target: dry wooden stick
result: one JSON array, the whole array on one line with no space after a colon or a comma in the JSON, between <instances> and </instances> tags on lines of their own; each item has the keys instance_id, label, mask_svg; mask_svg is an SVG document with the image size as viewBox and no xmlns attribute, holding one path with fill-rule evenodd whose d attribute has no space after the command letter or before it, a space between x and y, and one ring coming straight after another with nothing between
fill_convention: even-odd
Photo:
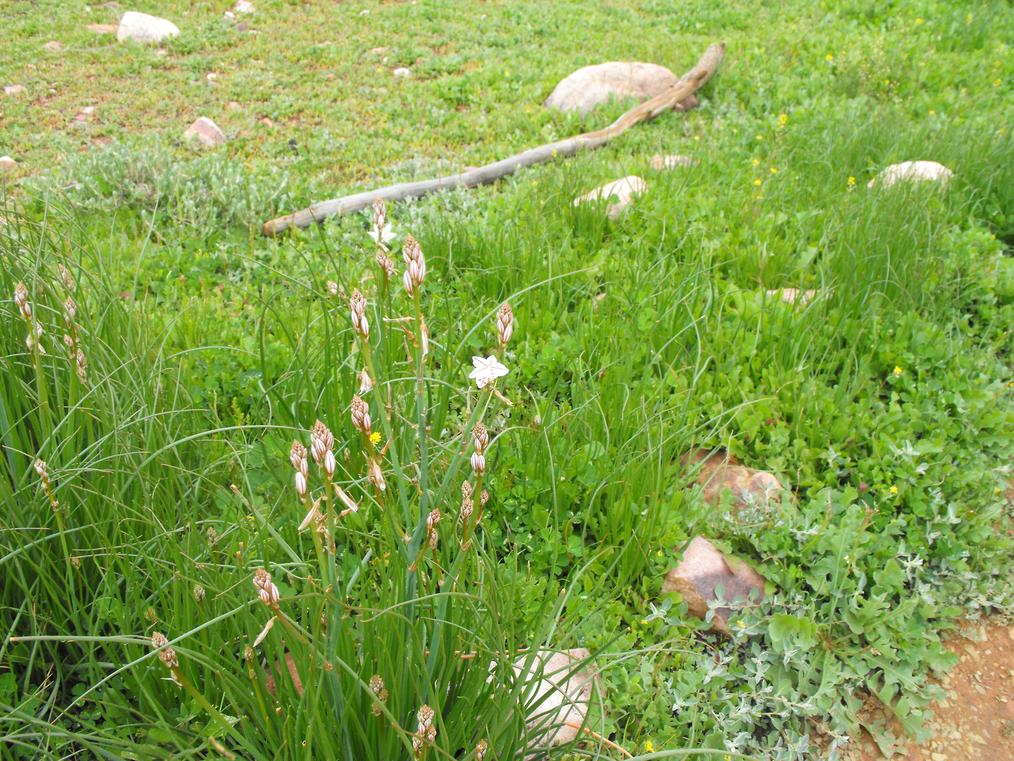
<instances>
[{"instance_id":1,"label":"dry wooden stick","mask_svg":"<svg viewBox=\"0 0 1014 761\"><path fill-rule=\"evenodd\" d=\"M264 223L262 232L266 235L275 235L292 227L302 228L331 216L348 214L368 207L377 199L392 201L421 196L437 191L456 188L467 188L491 183L522 168L599 147L639 123L653 119L686 99L706 84L718 67L724 55L724 44L712 44L692 69L688 72L670 89L628 111L607 127L530 149L502 160L468 171L430 180L402 183L321 202L299 211Z\"/></svg>"}]
</instances>

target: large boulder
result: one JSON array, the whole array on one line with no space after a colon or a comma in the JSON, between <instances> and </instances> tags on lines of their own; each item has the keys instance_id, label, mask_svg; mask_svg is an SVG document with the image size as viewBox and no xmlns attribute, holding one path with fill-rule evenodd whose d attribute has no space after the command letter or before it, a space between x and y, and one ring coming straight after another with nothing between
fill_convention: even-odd
<instances>
[{"instance_id":1,"label":"large boulder","mask_svg":"<svg viewBox=\"0 0 1014 761\"><path fill-rule=\"evenodd\" d=\"M906 161L889 166L868 183L868 187L890 187L900 182L919 182L924 181L935 182L946 185L953 176L953 172L942 164L932 161Z\"/></svg>"},{"instance_id":2,"label":"large boulder","mask_svg":"<svg viewBox=\"0 0 1014 761\"><path fill-rule=\"evenodd\" d=\"M657 64L632 62L608 62L584 67L574 72L559 82L543 105L566 112L573 111L586 113L613 98L619 99L632 98L642 102L660 94L674 86L680 79L668 69ZM677 107L691 108L697 105L696 97L690 96Z\"/></svg>"},{"instance_id":3,"label":"large boulder","mask_svg":"<svg viewBox=\"0 0 1014 761\"><path fill-rule=\"evenodd\" d=\"M709 505L718 506L727 492L730 496L733 509L737 515L748 508L765 513L781 502L787 491L772 473L743 466L730 454L720 451L710 451L699 449L688 453L681 458L681 464L695 476L695 481L702 489L702 497Z\"/></svg>"},{"instance_id":4,"label":"large boulder","mask_svg":"<svg viewBox=\"0 0 1014 761\"><path fill-rule=\"evenodd\" d=\"M717 600L716 589L722 586L722 599L728 602L744 603L753 599L758 601L764 598L764 578L744 562L731 556L726 556L707 539L697 535L688 545L679 564L666 575L662 589L663 593L678 592L686 603L690 614L704 620L712 603ZM716 607L711 624L713 630L728 634L728 621L732 611L729 607Z\"/></svg>"},{"instance_id":5,"label":"large boulder","mask_svg":"<svg viewBox=\"0 0 1014 761\"><path fill-rule=\"evenodd\" d=\"M597 673L581 663L589 658L589 650L577 648L559 652L543 650L520 657L512 664L516 677L523 681L528 730L531 734L529 741L529 749L552 747L574 741L584 723L590 707L593 689L602 689Z\"/></svg>"},{"instance_id":6,"label":"large boulder","mask_svg":"<svg viewBox=\"0 0 1014 761\"><path fill-rule=\"evenodd\" d=\"M647 185L641 177L631 175L606 184L580 196L573 201L574 206L600 201L615 199L615 203L611 204L607 210L608 218L616 220L628 206L633 202L633 198L647 190Z\"/></svg>"},{"instance_id":7,"label":"large boulder","mask_svg":"<svg viewBox=\"0 0 1014 761\"><path fill-rule=\"evenodd\" d=\"M138 12L128 11L121 17L117 31L117 38L120 42L130 40L146 44L158 44L169 38L177 36L180 32L177 26L166 19Z\"/></svg>"}]
</instances>

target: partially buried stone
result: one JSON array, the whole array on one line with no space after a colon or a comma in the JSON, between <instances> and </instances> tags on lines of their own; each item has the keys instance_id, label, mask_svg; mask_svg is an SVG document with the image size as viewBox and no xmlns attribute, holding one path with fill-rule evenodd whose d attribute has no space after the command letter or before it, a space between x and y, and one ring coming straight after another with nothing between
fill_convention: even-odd
<instances>
[{"instance_id":1,"label":"partially buried stone","mask_svg":"<svg viewBox=\"0 0 1014 761\"><path fill-rule=\"evenodd\" d=\"M702 498L712 506L720 505L724 493L730 493L733 508L737 515L748 508L757 509L764 513L770 511L773 505L778 504L787 491L772 473L743 466L732 455L719 451L711 452L701 449L692 451L681 457L681 465L696 474L695 482L702 487Z\"/></svg>"},{"instance_id":2,"label":"partially buried stone","mask_svg":"<svg viewBox=\"0 0 1014 761\"><path fill-rule=\"evenodd\" d=\"M610 205L607 210L608 217L613 220L617 219L627 207L631 205L635 196L641 194L647 189L647 185L641 177L631 175L606 184L576 198L573 203L575 206L598 201L616 199L616 202Z\"/></svg>"},{"instance_id":3,"label":"partially buried stone","mask_svg":"<svg viewBox=\"0 0 1014 761\"><path fill-rule=\"evenodd\" d=\"M817 290L802 290L794 288L785 288L781 289L767 290L766 295L770 298L777 298L786 303L805 305L811 302L817 295Z\"/></svg>"},{"instance_id":4,"label":"partially buried stone","mask_svg":"<svg viewBox=\"0 0 1014 761\"><path fill-rule=\"evenodd\" d=\"M663 156L657 154L650 159L650 167L654 170L659 171L675 169L681 167L689 167L694 166L699 162L695 159L684 155L669 155Z\"/></svg>"},{"instance_id":5,"label":"partially buried stone","mask_svg":"<svg viewBox=\"0 0 1014 761\"><path fill-rule=\"evenodd\" d=\"M190 142L196 142L206 147L216 147L224 144L227 140L226 136L218 126L210 119L206 117L200 117L191 124L184 134L184 138Z\"/></svg>"},{"instance_id":6,"label":"partially buried stone","mask_svg":"<svg viewBox=\"0 0 1014 761\"><path fill-rule=\"evenodd\" d=\"M412 71L408 68L404 67L400 67L393 70L393 76L401 78L408 78L412 77Z\"/></svg>"},{"instance_id":7,"label":"partially buried stone","mask_svg":"<svg viewBox=\"0 0 1014 761\"><path fill-rule=\"evenodd\" d=\"M25 92L25 87L19 84L5 85L3 89L5 95L10 96L15 96L21 94Z\"/></svg>"},{"instance_id":8,"label":"partially buried stone","mask_svg":"<svg viewBox=\"0 0 1014 761\"><path fill-rule=\"evenodd\" d=\"M680 80L670 70L657 64L636 62L608 62L581 68L560 81L544 102L544 106L566 112L573 111L585 113L610 100L631 98L642 101L655 97L674 86ZM676 106L681 110L696 107L697 99L691 96Z\"/></svg>"},{"instance_id":9,"label":"partially buried stone","mask_svg":"<svg viewBox=\"0 0 1014 761\"><path fill-rule=\"evenodd\" d=\"M581 662L589 658L589 650L578 648L559 652L541 650L534 654L521 656L512 664L515 675L525 683L524 692L526 705L530 706L526 722L529 733L529 749L548 748L574 741L584 723L591 703L593 688L601 689L601 682L597 674Z\"/></svg>"},{"instance_id":10,"label":"partially buried stone","mask_svg":"<svg viewBox=\"0 0 1014 761\"><path fill-rule=\"evenodd\" d=\"M60 52L63 48L62 44L58 41L52 40L43 45L43 49L49 52Z\"/></svg>"},{"instance_id":11,"label":"partially buried stone","mask_svg":"<svg viewBox=\"0 0 1014 761\"><path fill-rule=\"evenodd\" d=\"M11 173L17 168L17 162L10 156L5 155L0 157L0 174Z\"/></svg>"},{"instance_id":12,"label":"partially buried stone","mask_svg":"<svg viewBox=\"0 0 1014 761\"><path fill-rule=\"evenodd\" d=\"M752 599L758 601L764 598L764 578L742 560L722 554L707 538L698 535L688 545L679 564L667 574L662 587L663 593L678 592L686 603L690 614L705 620L711 603L718 599L716 592L721 585L723 601L734 603L745 603ZM728 623L732 610L727 607L717 607L711 622L712 630L728 634Z\"/></svg>"},{"instance_id":13,"label":"partially buried stone","mask_svg":"<svg viewBox=\"0 0 1014 761\"><path fill-rule=\"evenodd\" d=\"M169 20L143 13L128 11L121 17L117 32L118 41L130 40L147 44L158 44L169 38L177 36L180 32L179 28Z\"/></svg>"},{"instance_id":14,"label":"partially buried stone","mask_svg":"<svg viewBox=\"0 0 1014 761\"><path fill-rule=\"evenodd\" d=\"M938 162L930 161L906 161L889 166L868 183L868 187L890 187L900 182L917 182L928 181L946 185L953 176L953 172Z\"/></svg>"},{"instance_id":15,"label":"partially buried stone","mask_svg":"<svg viewBox=\"0 0 1014 761\"><path fill-rule=\"evenodd\" d=\"M103 24L88 24L86 28L94 34L103 35L116 34L118 29L117 25Z\"/></svg>"}]
</instances>

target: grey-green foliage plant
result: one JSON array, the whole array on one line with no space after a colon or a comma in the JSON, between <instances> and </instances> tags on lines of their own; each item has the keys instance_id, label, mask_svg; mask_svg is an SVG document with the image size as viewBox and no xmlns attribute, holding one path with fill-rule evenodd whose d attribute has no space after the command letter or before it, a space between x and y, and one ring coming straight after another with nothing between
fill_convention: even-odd
<instances>
[{"instance_id":1,"label":"grey-green foliage plant","mask_svg":"<svg viewBox=\"0 0 1014 761\"><path fill-rule=\"evenodd\" d=\"M128 211L142 214L164 234L167 226L180 226L191 235L206 237L232 227L258 228L261 221L293 205L287 177L279 171L252 172L241 162L220 151L184 158L166 146L156 143L116 143L98 150L70 156L58 172L32 180L28 184L36 195L46 194L85 211L109 213Z\"/></svg>"}]
</instances>

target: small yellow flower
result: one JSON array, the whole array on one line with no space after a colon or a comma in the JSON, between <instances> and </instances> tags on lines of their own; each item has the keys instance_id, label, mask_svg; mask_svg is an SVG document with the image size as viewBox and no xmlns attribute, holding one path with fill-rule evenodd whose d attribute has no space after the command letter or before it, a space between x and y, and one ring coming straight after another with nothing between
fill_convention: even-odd
<instances>
[{"instance_id":1,"label":"small yellow flower","mask_svg":"<svg viewBox=\"0 0 1014 761\"><path fill-rule=\"evenodd\" d=\"M849 188L850 189L855 187L856 183L856 178L853 176L849 176L848 179L847 184Z\"/></svg>"},{"instance_id":2,"label":"small yellow flower","mask_svg":"<svg viewBox=\"0 0 1014 761\"><path fill-rule=\"evenodd\" d=\"M770 169L771 174L778 174L779 170L777 167L773 166Z\"/></svg>"},{"instance_id":3,"label":"small yellow flower","mask_svg":"<svg viewBox=\"0 0 1014 761\"><path fill-rule=\"evenodd\" d=\"M934 109L930 109L927 113L931 116L935 116L936 115L936 111Z\"/></svg>"},{"instance_id":4,"label":"small yellow flower","mask_svg":"<svg viewBox=\"0 0 1014 761\"><path fill-rule=\"evenodd\" d=\"M762 185L762 181L759 179L755 179L753 182L754 186L760 187Z\"/></svg>"},{"instance_id":5,"label":"small yellow flower","mask_svg":"<svg viewBox=\"0 0 1014 761\"><path fill-rule=\"evenodd\" d=\"M1002 84L1001 79L998 78L993 81L993 85L994 87L998 87Z\"/></svg>"},{"instance_id":6,"label":"small yellow flower","mask_svg":"<svg viewBox=\"0 0 1014 761\"><path fill-rule=\"evenodd\" d=\"M784 127L788 123L789 119L788 115L785 113L780 113L778 117L779 124Z\"/></svg>"},{"instance_id":7,"label":"small yellow flower","mask_svg":"<svg viewBox=\"0 0 1014 761\"><path fill-rule=\"evenodd\" d=\"M751 162L754 167L758 166L760 162L759 159L755 158L751 160Z\"/></svg>"},{"instance_id":8,"label":"small yellow flower","mask_svg":"<svg viewBox=\"0 0 1014 761\"><path fill-rule=\"evenodd\" d=\"M764 139L764 137L762 135L758 134L754 138L758 141L763 141Z\"/></svg>"},{"instance_id":9,"label":"small yellow flower","mask_svg":"<svg viewBox=\"0 0 1014 761\"><path fill-rule=\"evenodd\" d=\"M381 433L375 431L370 434L369 439L371 443L375 445L379 443L381 439Z\"/></svg>"},{"instance_id":10,"label":"small yellow flower","mask_svg":"<svg viewBox=\"0 0 1014 761\"><path fill-rule=\"evenodd\" d=\"M644 748L645 752L649 753L654 752L655 749L653 743L649 740L644 742Z\"/></svg>"},{"instance_id":11,"label":"small yellow flower","mask_svg":"<svg viewBox=\"0 0 1014 761\"><path fill-rule=\"evenodd\" d=\"M825 56L825 60L828 62L833 62L834 58L835 57L831 54L829 53Z\"/></svg>"},{"instance_id":12,"label":"small yellow flower","mask_svg":"<svg viewBox=\"0 0 1014 761\"><path fill-rule=\"evenodd\" d=\"M888 490L891 495L897 495L899 490L897 486L896 485L892 485Z\"/></svg>"},{"instance_id":13,"label":"small yellow flower","mask_svg":"<svg viewBox=\"0 0 1014 761\"><path fill-rule=\"evenodd\" d=\"M700 141L700 136L698 135L694 135L693 139L696 141Z\"/></svg>"},{"instance_id":14,"label":"small yellow flower","mask_svg":"<svg viewBox=\"0 0 1014 761\"><path fill-rule=\"evenodd\" d=\"M917 25L921 25L924 23L924 19L918 16L915 20L915 24Z\"/></svg>"},{"instance_id":15,"label":"small yellow flower","mask_svg":"<svg viewBox=\"0 0 1014 761\"><path fill-rule=\"evenodd\" d=\"M894 370L893 371L893 375L897 377L898 376L902 375L903 371L903 369L899 366L895 366Z\"/></svg>"}]
</instances>

